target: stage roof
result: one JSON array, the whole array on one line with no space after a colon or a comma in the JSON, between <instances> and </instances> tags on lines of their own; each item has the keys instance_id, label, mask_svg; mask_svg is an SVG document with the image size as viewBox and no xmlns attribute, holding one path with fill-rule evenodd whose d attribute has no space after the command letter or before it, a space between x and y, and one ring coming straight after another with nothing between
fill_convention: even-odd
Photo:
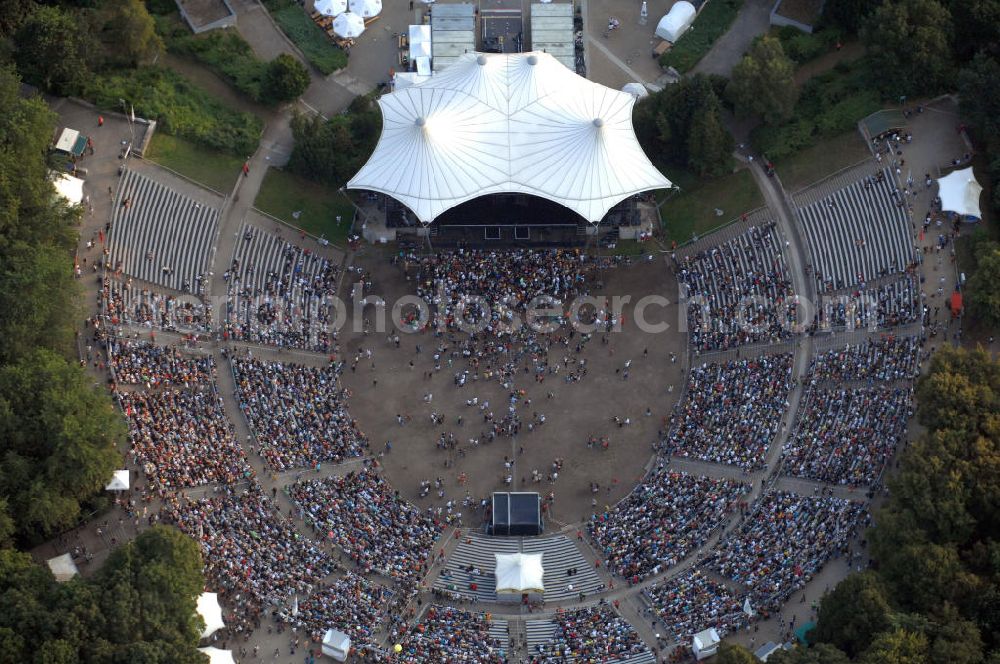
<instances>
[{"instance_id":1,"label":"stage roof","mask_svg":"<svg viewBox=\"0 0 1000 664\"><path fill-rule=\"evenodd\" d=\"M481 195L500 193L523 193L543 197L570 208L589 222L599 222L611 207L633 194L673 186L651 163L636 140L632 124L633 95L599 85L576 75L549 54L536 52L515 54L464 54L456 63L427 80L379 98L383 119L382 134L372 156L347 186L385 193L410 208L422 223L430 223L442 212Z\"/></svg>"}]
</instances>

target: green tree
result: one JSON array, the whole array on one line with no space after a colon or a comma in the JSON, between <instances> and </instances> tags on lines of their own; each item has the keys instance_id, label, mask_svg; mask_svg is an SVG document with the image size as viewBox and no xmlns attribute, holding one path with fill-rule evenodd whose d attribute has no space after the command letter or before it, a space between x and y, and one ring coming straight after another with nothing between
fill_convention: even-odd
<instances>
[{"instance_id":1,"label":"green tree","mask_svg":"<svg viewBox=\"0 0 1000 664\"><path fill-rule=\"evenodd\" d=\"M733 136L722 126L719 110L716 108L694 118L691 125L688 141L688 165L696 174L704 176L715 176L724 174L730 170L734 141Z\"/></svg>"},{"instance_id":2,"label":"green tree","mask_svg":"<svg viewBox=\"0 0 1000 664\"><path fill-rule=\"evenodd\" d=\"M833 24L851 33L857 33L864 18L880 4L883 0L827 0L823 6L823 19L825 23Z\"/></svg>"},{"instance_id":3,"label":"green tree","mask_svg":"<svg viewBox=\"0 0 1000 664\"><path fill-rule=\"evenodd\" d=\"M892 614L882 582L874 572L868 571L850 575L821 599L817 628L812 634L817 640L831 644L848 655L855 657L868 647L874 635L889 628L892 621Z\"/></svg>"},{"instance_id":4,"label":"green tree","mask_svg":"<svg viewBox=\"0 0 1000 664\"><path fill-rule=\"evenodd\" d=\"M291 55L283 53L277 57L268 65L265 82L265 96L268 101L280 103L294 100L303 94L310 84L309 72L304 65Z\"/></svg>"},{"instance_id":5,"label":"green tree","mask_svg":"<svg viewBox=\"0 0 1000 664\"><path fill-rule=\"evenodd\" d=\"M897 629L879 634L860 660L861 664L927 664L928 642L924 635L901 629Z\"/></svg>"},{"instance_id":6,"label":"green tree","mask_svg":"<svg viewBox=\"0 0 1000 664\"><path fill-rule=\"evenodd\" d=\"M81 89L89 73L86 56L87 50L84 33L76 16L56 6L36 5L34 11L23 21L14 38L15 57L19 70L27 81L59 95L77 94Z\"/></svg>"},{"instance_id":7,"label":"green tree","mask_svg":"<svg viewBox=\"0 0 1000 664\"><path fill-rule=\"evenodd\" d=\"M1000 243L989 241L981 241L975 245L975 266L966 284L966 292L968 311L989 327L1000 327Z\"/></svg>"},{"instance_id":8,"label":"green tree","mask_svg":"<svg viewBox=\"0 0 1000 664\"><path fill-rule=\"evenodd\" d=\"M794 81L795 64L785 55L780 39L766 35L754 42L748 52L734 68L726 94L739 113L760 116L765 123L773 125L786 121L792 116L798 96L798 89Z\"/></svg>"},{"instance_id":9,"label":"green tree","mask_svg":"<svg viewBox=\"0 0 1000 664\"><path fill-rule=\"evenodd\" d=\"M9 511L9 504L7 499L0 497L0 548L4 548L10 546L13 542L13 538L16 531L16 524Z\"/></svg>"},{"instance_id":10,"label":"green tree","mask_svg":"<svg viewBox=\"0 0 1000 664\"><path fill-rule=\"evenodd\" d=\"M124 425L107 397L92 386L80 367L49 351L37 350L0 369L0 484L0 494L8 497L20 538L30 540L47 537L74 524L80 513L82 504L101 491L120 459L116 446L124 437Z\"/></svg>"},{"instance_id":11,"label":"green tree","mask_svg":"<svg viewBox=\"0 0 1000 664\"><path fill-rule=\"evenodd\" d=\"M720 649L717 660L717 664L756 664L757 660L751 652L744 647L736 644L723 644Z\"/></svg>"},{"instance_id":12,"label":"green tree","mask_svg":"<svg viewBox=\"0 0 1000 664\"><path fill-rule=\"evenodd\" d=\"M850 664L850 659L841 651L828 643L818 643L809 648L798 646L789 651L776 651L768 660L769 664Z\"/></svg>"},{"instance_id":13,"label":"green tree","mask_svg":"<svg viewBox=\"0 0 1000 664\"><path fill-rule=\"evenodd\" d=\"M104 46L106 60L107 64L117 67L131 67L152 62L163 52L164 44L155 29L155 23L143 0L116 0L103 3L99 19L102 24L100 39Z\"/></svg>"},{"instance_id":14,"label":"green tree","mask_svg":"<svg viewBox=\"0 0 1000 664\"><path fill-rule=\"evenodd\" d=\"M968 60L978 51L997 53L1000 48L1000 0L951 0L949 6L954 20L955 32L955 40L954 47L957 55L964 60Z\"/></svg>"},{"instance_id":15,"label":"green tree","mask_svg":"<svg viewBox=\"0 0 1000 664\"><path fill-rule=\"evenodd\" d=\"M893 95L919 95L936 93L952 84L953 60L951 48L953 32L950 11L937 0L887 0L864 20L861 35L869 53L876 79L885 93Z\"/></svg>"}]
</instances>

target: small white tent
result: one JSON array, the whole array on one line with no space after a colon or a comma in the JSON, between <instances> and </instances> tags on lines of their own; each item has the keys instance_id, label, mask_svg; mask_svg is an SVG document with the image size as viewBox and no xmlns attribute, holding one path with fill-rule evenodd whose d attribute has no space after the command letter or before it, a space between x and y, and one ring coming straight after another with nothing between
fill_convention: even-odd
<instances>
[{"instance_id":1,"label":"small white tent","mask_svg":"<svg viewBox=\"0 0 1000 664\"><path fill-rule=\"evenodd\" d=\"M59 582L64 582L68 581L78 574L78 569L70 554L68 553L62 555L48 560L47 563L55 578Z\"/></svg>"},{"instance_id":2,"label":"small white tent","mask_svg":"<svg viewBox=\"0 0 1000 664\"><path fill-rule=\"evenodd\" d=\"M669 12L660 20L655 31L655 35L669 42L674 43L684 34L693 23L697 13L694 5L685 0L678 0L671 8Z\"/></svg>"},{"instance_id":3,"label":"small white tent","mask_svg":"<svg viewBox=\"0 0 1000 664\"><path fill-rule=\"evenodd\" d=\"M719 633L713 628L709 628L698 633L693 636L692 645L693 652L697 660L702 660L717 654L720 641Z\"/></svg>"},{"instance_id":4,"label":"small white tent","mask_svg":"<svg viewBox=\"0 0 1000 664\"><path fill-rule=\"evenodd\" d=\"M316 0L314 7L314 10L325 16L336 16L347 11L347 0Z\"/></svg>"},{"instance_id":5,"label":"small white tent","mask_svg":"<svg viewBox=\"0 0 1000 664\"><path fill-rule=\"evenodd\" d=\"M71 205L78 205L82 203L84 195L83 192L84 180L75 177L67 174L54 174L52 178L57 194L64 199Z\"/></svg>"},{"instance_id":6,"label":"small white tent","mask_svg":"<svg viewBox=\"0 0 1000 664\"><path fill-rule=\"evenodd\" d=\"M197 601L197 612L202 618L205 624L205 628L200 636L204 639L209 637L218 630L226 626L222 616L222 610L218 601L218 597L217 593L203 592L199 597Z\"/></svg>"},{"instance_id":7,"label":"small white tent","mask_svg":"<svg viewBox=\"0 0 1000 664\"><path fill-rule=\"evenodd\" d=\"M972 167L955 171L938 180L939 194L942 204L942 210L953 212L963 216L982 217L979 203L982 187L975 178Z\"/></svg>"},{"instance_id":8,"label":"small white tent","mask_svg":"<svg viewBox=\"0 0 1000 664\"><path fill-rule=\"evenodd\" d=\"M130 480L129 471L125 469L115 471L111 480L106 486L105 489L109 491L121 491L128 490L130 486Z\"/></svg>"},{"instance_id":9,"label":"small white tent","mask_svg":"<svg viewBox=\"0 0 1000 664\"><path fill-rule=\"evenodd\" d=\"M198 648L198 650L209 657L210 664L236 664L235 660L230 650L223 650L214 647Z\"/></svg>"},{"instance_id":10,"label":"small white tent","mask_svg":"<svg viewBox=\"0 0 1000 664\"><path fill-rule=\"evenodd\" d=\"M544 593L543 575L543 554L530 554L517 553L513 554L495 554L496 564L495 574L496 584L496 592L498 601L520 601L522 595L527 594L530 599L540 599Z\"/></svg>"},{"instance_id":11,"label":"small white tent","mask_svg":"<svg viewBox=\"0 0 1000 664\"><path fill-rule=\"evenodd\" d=\"M622 87L622 91L634 95L638 100L649 95L647 88L643 84L636 82L631 82L626 84Z\"/></svg>"},{"instance_id":12,"label":"small white tent","mask_svg":"<svg viewBox=\"0 0 1000 664\"><path fill-rule=\"evenodd\" d=\"M348 635L337 630L332 629L328 629L324 636L321 648L323 654L341 662L345 661L350 651L351 641Z\"/></svg>"}]
</instances>

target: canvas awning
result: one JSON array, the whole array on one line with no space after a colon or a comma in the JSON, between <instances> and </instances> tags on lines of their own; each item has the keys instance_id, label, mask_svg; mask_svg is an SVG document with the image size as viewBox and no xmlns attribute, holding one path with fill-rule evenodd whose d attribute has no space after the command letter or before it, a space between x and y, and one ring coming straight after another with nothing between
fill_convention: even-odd
<instances>
[{"instance_id":1,"label":"canvas awning","mask_svg":"<svg viewBox=\"0 0 1000 664\"><path fill-rule=\"evenodd\" d=\"M421 223L428 224L445 211L482 195L502 193L522 193L548 199L569 208L589 222L599 222L613 206L634 194L673 186L652 164L637 141L632 124L633 95L611 89L578 76L545 52L504 54L463 54L456 62L424 82L384 95L378 100L383 117L382 134L370 159L348 183L348 188L378 191L394 198L411 209Z\"/></svg>"},{"instance_id":2,"label":"canvas awning","mask_svg":"<svg viewBox=\"0 0 1000 664\"><path fill-rule=\"evenodd\" d=\"M81 135L79 131L64 127L55 145L56 150L68 153L77 156L81 156L86 148L87 141L87 137Z\"/></svg>"},{"instance_id":3,"label":"canvas awning","mask_svg":"<svg viewBox=\"0 0 1000 664\"><path fill-rule=\"evenodd\" d=\"M214 633L225 626L222 614L222 609L218 601L218 597L217 593L203 592L199 597L197 601L197 612L202 618L205 624L205 628L201 635L202 639L208 638Z\"/></svg>"},{"instance_id":4,"label":"canvas awning","mask_svg":"<svg viewBox=\"0 0 1000 664\"><path fill-rule=\"evenodd\" d=\"M78 569L70 554L68 553L47 560L47 564L57 582L64 582L68 581L78 574Z\"/></svg>"},{"instance_id":5,"label":"canvas awning","mask_svg":"<svg viewBox=\"0 0 1000 664\"><path fill-rule=\"evenodd\" d=\"M346 633L333 629L328 629L324 635L321 646L322 653L338 661L345 661L350 652L351 644L350 638Z\"/></svg>"},{"instance_id":6,"label":"canvas awning","mask_svg":"<svg viewBox=\"0 0 1000 664\"><path fill-rule=\"evenodd\" d=\"M209 657L210 664L236 664L235 660L230 650L223 650L213 647L206 647L197 649Z\"/></svg>"},{"instance_id":7,"label":"canvas awning","mask_svg":"<svg viewBox=\"0 0 1000 664\"><path fill-rule=\"evenodd\" d=\"M496 564L495 574L496 582L496 593L501 594L524 593L544 593L543 575L543 553L532 554L516 553L514 554L495 554Z\"/></svg>"},{"instance_id":8,"label":"canvas awning","mask_svg":"<svg viewBox=\"0 0 1000 664\"><path fill-rule=\"evenodd\" d=\"M672 43L676 42L693 23L697 13L693 4L685 0L679 0L673 5L668 13L661 18L655 30L655 35Z\"/></svg>"},{"instance_id":9,"label":"canvas awning","mask_svg":"<svg viewBox=\"0 0 1000 664\"><path fill-rule=\"evenodd\" d=\"M67 174L60 174L56 173L52 178L57 194L72 205L78 205L82 203L84 195L83 192L84 180L75 177Z\"/></svg>"},{"instance_id":10,"label":"canvas awning","mask_svg":"<svg viewBox=\"0 0 1000 664\"><path fill-rule=\"evenodd\" d=\"M953 172L938 180L939 194L942 204L942 210L956 213L960 215L981 218L980 198L982 191L982 187L975 178L972 166Z\"/></svg>"},{"instance_id":11,"label":"canvas awning","mask_svg":"<svg viewBox=\"0 0 1000 664\"><path fill-rule=\"evenodd\" d=\"M125 469L115 471L111 480L105 488L107 491L117 491L128 490L130 486L130 478L129 471Z\"/></svg>"}]
</instances>

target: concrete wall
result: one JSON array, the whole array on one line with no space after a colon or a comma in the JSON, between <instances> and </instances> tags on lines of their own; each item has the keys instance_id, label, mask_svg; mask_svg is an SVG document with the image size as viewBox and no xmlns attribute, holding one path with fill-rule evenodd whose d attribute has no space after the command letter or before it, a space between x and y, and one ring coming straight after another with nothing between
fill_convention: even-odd
<instances>
[{"instance_id":1,"label":"concrete wall","mask_svg":"<svg viewBox=\"0 0 1000 664\"><path fill-rule=\"evenodd\" d=\"M200 25L196 25L188 13L180 0L175 0L182 17L195 34L200 34L215 29L232 27L236 27L236 14L228 0L219 0L225 6L228 11L228 15L215 21Z\"/></svg>"}]
</instances>

